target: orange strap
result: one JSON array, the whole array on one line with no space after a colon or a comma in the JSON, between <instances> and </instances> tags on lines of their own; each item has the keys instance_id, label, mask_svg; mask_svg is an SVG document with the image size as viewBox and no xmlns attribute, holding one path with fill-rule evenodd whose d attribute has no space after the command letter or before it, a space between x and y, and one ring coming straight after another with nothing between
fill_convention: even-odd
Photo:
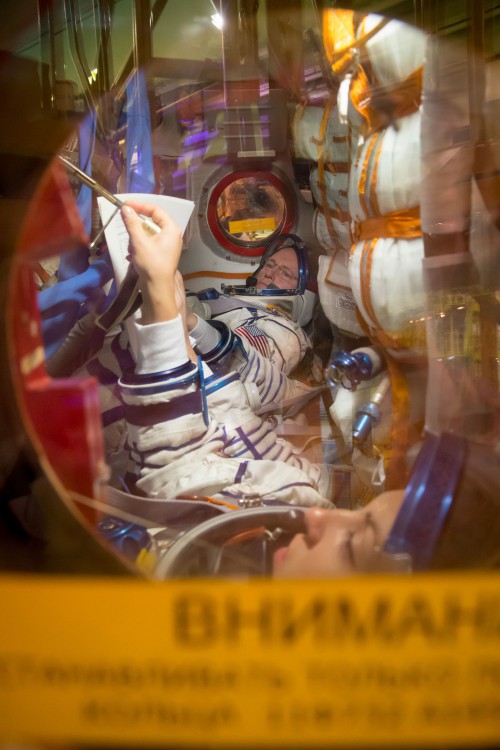
<instances>
[{"instance_id":1,"label":"orange strap","mask_svg":"<svg viewBox=\"0 0 500 750\"><path fill-rule=\"evenodd\" d=\"M393 340L391 336L386 334L379 322L372 304L371 295L371 272L373 255L377 242L376 238L364 241L364 245L361 256L360 274L361 300L364 308L373 323L370 327L370 336L387 348L397 346L397 342Z\"/></svg>"},{"instance_id":2,"label":"orange strap","mask_svg":"<svg viewBox=\"0 0 500 750\"><path fill-rule=\"evenodd\" d=\"M355 223L353 229L353 233L354 243L358 242L378 238L410 239L422 236L422 232L420 216L420 209L418 206L413 208L394 212L378 217L369 218L362 222Z\"/></svg>"},{"instance_id":3,"label":"orange strap","mask_svg":"<svg viewBox=\"0 0 500 750\"><path fill-rule=\"evenodd\" d=\"M369 140L365 155L361 172L358 182L358 191L360 203L365 214L369 215L370 211L366 203L365 197L368 177L368 173L372 155L376 148L377 155L380 155L381 145L384 137L384 133L378 133Z\"/></svg>"},{"instance_id":4,"label":"orange strap","mask_svg":"<svg viewBox=\"0 0 500 750\"><path fill-rule=\"evenodd\" d=\"M395 104L394 117L399 118L407 116L417 111L421 102L421 98L423 78L423 67L421 66L414 71L404 80L397 84L388 86L377 86L376 93L389 96L394 100Z\"/></svg>"},{"instance_id":5,"label":"orange strap","mask_svg":"<svg viewBox=\"0 0 500 750\"><path fill-rule=\"evenodd\" d=\"M351 102L355 108L366 120L372 133L385 125L385 120L370 101L372 96L392 99L394 103L393 118L400 118L415 113L419 108L421 100L423 67L419 67L404 80L397 84L382 86L376 83L371 84L363 68L360 65L357 73L351 84L350 91Z\"/></svg>"},{"instance_id":6,"label":"orange strap","mask_svg":"<svg viewBox=\"0 0 500 750\"><path fill-rule=\"evenodd\" d=\"M209 277L225 279L229 279L233 278L240 279L247 279L251 272L243 273L233 273L213 271L205 270L207 271L202 271L183 274L183 280L189 280L197 278Z\"/></svg>"},{"instance_id":7,"label":"orange strap","mask_svg":"<svg viewBox=\"0 0 500 750\"><path fill-rule=\"evenodd\" d=\"M383 121L382 115L370 106L371 88L366 74L361 65L360 65L351 83L349 91L349 95L351 102L354 107L364 119L366 121L370 131L374 132L378 130L382 127Z\"/></svg>"},{"instance_id":8,"label":"orange strap","mask_svg":"<svg viewBox=\"0 0 500 750\"><path fill-rule=\"evenodd\" d=\"M323 206L318 207L318 211L322 214L326 214L327 211L333 219L334 218L343 223L347 225L350 221L350 213L346 212L339 209L333 209L327 206L326 212L323 207ZM322 186L318 179L318 184L321 191L323 186Z\"/></svg>"},{"instance_id":9,"label":"orange strap","mask_svg":"<svg viewBox=\"0 0 500 750\"><path fill-rule=\"evenodd\" d=\"M318 171L322 170L319 177L322 178L324 171L324 151L326 130L330 116L336 103L336 95L330 97L324 108L321 122L318 143Z\"/></svg>"},{"instance_id":10,"label":"orange strap","mask_svg":"<svg viewBox=\"0 0 500 750\"><path fill-rule=\"evenodd\" d=\"M366 320L364 324L369 326L369 333L370 337L381 344L385 349L402 350L406 350L408 347L398 331L388 331L382 327L375 311L372 300L371 283L371 276L373 256L377 243L378 238L372 238L369 240L364 240L364 245L361 253L360 276L360 281L361 301L367 316L369 317L370 321Z\"/></svg>"},{"instance_id":11,"label":"orange strap","mask_svg":"<svg viewBox=\"0 0 500 750\"><path fill-rule=\"evenodd\" d=\"M352 290L350 286L342 284L337 281L332 281L334 266L335 261L337 258L337 253L332 256L330 261L329 266L324 278L324 283L328 284L337 288L344 289L352 294Z\"/></svg>"},{"instance_id":12,"label":"orange strap","mask_svg":"<svg viewBox=\"0 0 500 750\"><path fill-rule=\"evenodd\" d=\"M324 144L327 125L332 112L336 103L336 96L331 96L324 109L321 125L320 134L320 141L321 145L318 148L318 185L321 195L322 207L330 237L334 239L337 235L332 220L332 215L336 212L331 210L328 204L327 191L326 184L324 178L325 169L324 154Z\"/></svg>"},{"instance_id":13,"label":"orange strap","mask_svg":"<svg viewBox=\"0 0 500 750\"><path fill-rule=\"evenodd\" d=\"M332 72L337 75L340 75L349 68L353 61L354 57L353 47L355 42L354 25L353 21L355 12L347 10L330 9L323 12L323 22L322 27L324 47L327 57L331 65Z\"/></svg>"},{"instance_id":14,"label":"orange strap","mask_svg":"<svg viewBox=\"0 0 500 750\"><path fill-rule=\"evenodd\" d=\"M386 353L386 362L391 382L392 396L391 447L389 463L386 472L386 479L385 488L389 490L403 488L406 483L406 456L409 445L409 430L410 396L407 381L401 367L397 361Z\"/></svg>"},{"instance_id":15,"label":"orange strap","mask_svg":"<svg viewBox=\"0 0 500 750\"><path fill-rule=\"evenodd\" d=\"M356 38L354 27L354 12L348 10L330 9L323 12L323 28L322 28L325 51L334 73L338 74L343 72L349 67L355 56L354 50L364 45L384 27L389 23L390 19L382 19L370 32L362 33Z\"/></svg>"}]
</instances>

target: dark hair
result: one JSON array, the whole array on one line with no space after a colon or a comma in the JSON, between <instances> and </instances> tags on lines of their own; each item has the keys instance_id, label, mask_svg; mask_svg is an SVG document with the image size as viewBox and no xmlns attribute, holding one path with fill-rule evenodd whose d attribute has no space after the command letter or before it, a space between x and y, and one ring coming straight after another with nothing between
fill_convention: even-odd
<instances>
[{"instance_id":1,"label":"dark hair","mask_svg":"<svg viewBox=\"0 0 500 750\"><path fill-rule=\"evenodd\" d=\"M466 462L462 476L433 554L431 568L435 570L487 568L500 568L500 455L488 446L469 442Z\"/></svg>"}]
</instances>

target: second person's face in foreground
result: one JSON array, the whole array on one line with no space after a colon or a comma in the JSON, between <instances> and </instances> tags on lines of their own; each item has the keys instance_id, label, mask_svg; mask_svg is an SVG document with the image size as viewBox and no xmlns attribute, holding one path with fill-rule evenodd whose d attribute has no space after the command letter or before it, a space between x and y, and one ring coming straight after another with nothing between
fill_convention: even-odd
<instances>
[{"instance_id":1,"label":"second person's face in foreground","mask_svg":"<svg viewBox=\"0 0 500 750\"><path fill-rule=\"evenodd\" d=\"M365 572L376 572L381 569L382 555L381 550L397 515L403 499L404 491L398 490L384 493L374 500L365 508L356 511L344 510L328 510L312 508L305 512L306 533L295 535L288 547L279 549L274 555L274 578L332 577L348 576Z\"/></svg>"}]
</instances>

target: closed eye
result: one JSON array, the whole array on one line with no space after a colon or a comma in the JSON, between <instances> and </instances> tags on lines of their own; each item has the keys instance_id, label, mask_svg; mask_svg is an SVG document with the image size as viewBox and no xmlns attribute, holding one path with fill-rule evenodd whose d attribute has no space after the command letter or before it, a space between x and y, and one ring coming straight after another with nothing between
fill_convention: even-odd
<instances>
[{"instance_id":1,"label":"closed eye","mask_svg":"<svg viewBox=\"0 0 500 750\"><path fill-rule=\"evenodd\" d=\"M349 532L345 542L347 553L351 564L354 570L359 571L367 571L369 567L368 563L371 557L371 553L375 550L375 542L378 536L378 528L374 521L371 512L366 511L363 518L364 524L360 529L355 532ZM363 537L368 529L372 532L373 537L372 540L365 540L360 538L359 535ZM355 546L354 541L357 534L360 543Z\"/></svg>"},{"instance_id":2,"label":"closed eye","mask_svg":"<svg viewBox=\"0 0 500 750\"><path fill-rule=\"evenodd\" d=\"M354 553L353 543L354 533L350 531L346 533L346 538L344 542L349 561L354 570L358 570L356 559Z\"/></svg>"}]
</instances>

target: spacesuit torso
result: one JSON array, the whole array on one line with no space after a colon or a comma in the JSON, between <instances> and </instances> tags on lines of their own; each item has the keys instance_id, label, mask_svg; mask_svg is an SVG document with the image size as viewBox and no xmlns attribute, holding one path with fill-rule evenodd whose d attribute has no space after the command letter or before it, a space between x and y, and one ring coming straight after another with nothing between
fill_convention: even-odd
<instances>
[{"instance_id":1,"label":"spacesuit torso","mask_svg":"<svg viewBox=\"0 0 500 750\"><path fill-rule=\"evenodd\" d=\"M224 295L215 300L194 303L194 308L199 318L198 324L191 334L198 350L213 369L230 369L238 372L248 392L252 408L258 413L281 410L303 398L307 399L321 378L321 368L312 361L312 366L305 368L300 380L296 377L290 377L308 354L312 352L311 342L302 328L274 306L266 306L260 303L252 304L245 300Z\"/></svg>"},{"instance_id":2,"label":"spacesuit torso","mask_svg":"<svg viewBox=\"0 0 500 750\"><path fill-rule=\"evenodd\" d=\"M216 496L236 504L248 501L278 501L302 504L329 504L331 473L330 468L313 464L297 454L291 444L277 436L272 423L256 414L248 396L248 386L236 372L213 373L206 364L194 364L187 359L181 322L179 318L159 326L138 326L139 358L135 372L123 376L120 382L127 424L130 455L130 482L133 489L154 498L177 497L181 495ZM249 356L250 370L257 374L259 362L266 360L259 354L254 367Z\"/></svg>"}]
</instances>

